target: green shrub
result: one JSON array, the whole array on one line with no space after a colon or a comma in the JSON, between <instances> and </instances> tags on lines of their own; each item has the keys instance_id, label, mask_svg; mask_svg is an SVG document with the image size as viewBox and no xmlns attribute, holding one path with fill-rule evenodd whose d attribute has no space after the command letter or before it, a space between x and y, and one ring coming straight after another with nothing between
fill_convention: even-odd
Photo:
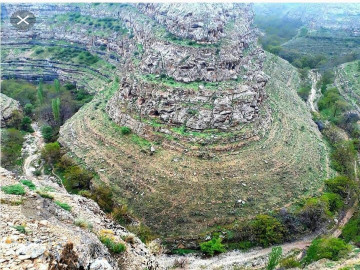
<instances>
[{"instance_id":1,"label":"green shrub","mask_svg":"<svg viewBox=\"0 0 360 270\"><path fill-rule=\"evenodd\" d=\"M21 158L21 151L24 140L24 136L23 136L22 132L14 128L10 128L8 129L3 129L1 133L1 166L2 166L7 169L11 169L16 166L18 165L19 161Z\"/></svg>"},{"instance_id":2,"label":"green shrub","mask_svg":"<svg viewBox=\"0 0 360 270\"><path fill-rule=\"evenodd\" d=\"M345 241L346 242L350 242L350 241L354 242L357 246L360 246L360 216L358 215L354 217L344 226L344 227L342 231L342 237Z\"/></svg>"},{"instance_id":3,"label":"green shrub","mask_svg":"<svg viewBox=\"0 0 360 270\"><path fill-rule=\"evenodd\" d=\"M327 203L329 208L330 212L334 213L335 212L342 208L344 205L344 203L341 196L339 194L326 192L319 198L322 200Z\"/></svg>"},{"instance_id":4,"label":"green shrub","mask_svg":"<svg viewBox=\"0 0 360 270\"><path fill-rule=\"evenodd\" d=\"M131 129L128 127L122 126L121 128L120 126L120 131L122 135L126 135L131 133Z\"/></svg>"},{"instance_id":5,"label":"green shrub","mask_svg":"<svg viewBox=\"0 0 360 270\"><path fill-rule=\"evenodd\" d=\"M269 256L269 259L266 270L274 270L278 264L281 258L282 254L282 248L280 247L274 247L271 252Z\"/></svg>"},{"instance_id":6,"label":"green shrub","mask_svg":"<svg viewBox=\"0 0 360 270\"><path fill-rule=\"evenodd\" d=\"M331 153L331 164L334 169L342 174L343 174L351 178L355 177L354 176L354 165L356 158L356 150L353 141L344 141L334 145L334 149Z\"/></svg>"},{"instance_id":7,"label":"green shrub","mask_svg":"<svg viewBox=\"0 0 360 270\"><path fill-rule=\"evenodd\" d=\"M67 185L64 185L68 188L73 189L88 189L90 186L90 182L93 177L93 174L88 171L77 165L73 165L66 168L64 175L66 179Z\"/></svg>"},{"instance_id":8,"label":"green shrub","mask_svg":"<svg viewBox=\"0 0 360 270\"><path fill-rule=\"evenodd\" d=\"M221 242L222 242L222 239L217 237L213 237L212 239L206 242L200 243L200 247L201 251L208 255L212 256L216 253L221 253L226 251L225 247L224 246Z\"/></svg>"},{"instance_id":9,"label":"green shrub","mask_svg":"<svg viewBox=\"0 0 360 270\"><path fill-rule=\"evenodd\" d=\"M26 116L22 119L21 125L21 129L27 132L31 132L30 133L34 132L33 127L32 129L31 122L32 122L30 117Z\"/></svg>"},{"instance_id":10,"label":"green shrub","mask_svg":"<svg viewBox=\"0 0 360 270\"><path fill-rule=\"evenodd\" d=\"M356 185L354 181L349 178L345 176L338 176L331 179L326 180L325 183L326 189L331 192L338 194L343 198L347 198L352 190L356 187Z\"/></svg>"},{"instance_id":11,"label":"green shrub","mask_svg":"<svg viewBox=\"0 0 360 270\"><path fill-rule=\"evenodd\" d=\"M301 263L294 258L294 256L290 256L290 257L285 258L280 261L280 266L286 269L295 268L297 268L301 266Z\"/></svg>"},{"instance_id":12,"label":"green shrub","mask_svg":"<svg viewBox=\"0 0 360 270\"><path fill-rule=\"evenodd\" d=\"M314 231L320 227L323 223L327 221L329 213L329 206L327 202L318 198L310 198L305 201L305 202L303 206L299 211L299 215L303 224L312 231Z\"/></svg>"},{"instance_id":13,"label":"green shrub","mask_svg":"<svg viewBox=\"0 0 360 270\"><path fill-rule=\"evenodd\" d=\"M264 247L270 246L272 244L277 244L283 242L286 230L282 224L275 218L268 215L259 215L251 222L251 229L253 233L256 242Z\"/></svg>"},{"instance_id":14,"label":"green shrub","mask_svg":"<svg viewBox=\"0 0 360 270\"><path fill-rule=\"evenodd\" d=\"M59 201L55 201L55 205L56 204L62 208L67 211L71 211L71 205L70 207L67 203L63 203Z\"/></svg>"},{"instance_id":15,"label":"green shrub","mask_svg":"<svg viewBox=\"0 0 360 270\"><path fill-rule=\"evenodd\" d=\"M38 169L36 170L32 173L36 176L40 176L42 174L41 170Z\"/></svg>"},{"instance_id":16,"label":"green shrub","mask_svg":"<svg viewBox=\"0 0 360 270\"><path fill-rule=\"evenodd\" d=\"M100 240L111 252L116 253L120 253L126 250L126 249L125 245L121 243L117 243L112 240L112 239L107 236L100 236Z\"/></svg>"},{"instance_id":17,"label":"green shrub","mask_svg":"<svg viewBox=\"0 0 360 270\"><path fill-rule=\"evenodd\" d=\"M31 190L35 190L36 188L36 187L32 182L32 181L24 179L19 181L21 182L21 183L26 186Z\"/></svg>"},{"instance_id":18,"label":"green shrub","mask_svg":"<svg viewBox=\"0 0 360 270\"><path fill-rule=\"evenodd\" d=\"M10 185L1 187L1 189L4 193L8 194L17 195L23 195L25 194L25 190L23 186L19 184L14 184L16 185Z\"/></svg>"},{"instance_id":19,"label":"green shrub","mask_svg":"<svg viewBox=\"0 0 360 270\"><path fill-rule=\"evenodd\" d=\"M255 246L255 244L253 242L249 241L241 241L240 243L239 241L238 247L239 249L244 250L246 251Z\"/></svg>"},{"instance_id":20,"label":"green shrub","mask_svg":"<svg viewBox=\"0 0 360 270\"><path fill-rule=\"evenodd\" d=\"M306 255L302 261L302 262L306 264L310 264L310 263L324 258L336 261L348 254L352 247L348 245L342 240L337 238L320 238L312 241L312 242L306 253Z\"/></svg>"},{"instance_id":21,"label":"green shrub","mask_svg":"<svg viewBox=\"0 0 360 270\"><path fill-rule=\"evenodd\" d=\"M34 108L34 107L31 103L27 103L24 108L24 111L27 116L31 116L33 112Z\"/></svg>"},{"instance_id":22,"label":"green shrub","mask_svg":"<svg viewBox=\"0 0 360 270\"><path fill-rule=\"evenodd\" d=\"M58 142L54 142L54 143L47 143L41 151L41 155L44 160L49 164L53 164L54 163L59 159L61 154L60 151L60 146Z\"/></svg>"},{"instance_id":23,"label":"green shrub","mask_svg":"<svg viewBox=\"0 0 360 270\"><path fill-rule=\"evenodd\" d=\"M14 228L21 233L26 234L27 231L26 230L25 226L21 225L16 225L18 226L13 226L13 228Z\"/></svg>"},{"instance_id":24,"label":"green shrub","mask_svg":"<svg viewBox=\"0 0 360 270\"><path fill-rule=\"evenodd\" d=\"M46 125L42 127L41 130L42 137L44 138L45 142L51 142L51 141L53 137L53 130L51 126L47 125Z\"/></svg>"}]
</instances>

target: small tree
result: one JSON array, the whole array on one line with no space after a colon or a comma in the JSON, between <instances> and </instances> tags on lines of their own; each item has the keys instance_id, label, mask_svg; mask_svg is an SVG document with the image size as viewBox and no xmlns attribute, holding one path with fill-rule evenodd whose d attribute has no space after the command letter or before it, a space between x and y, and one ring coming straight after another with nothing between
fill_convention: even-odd
<instances>
[{"instance_id":1,"label":"small tree","mask_svg":"<svg viewBox=\"0 0 360 270\"><path fill-rule=\"evenodd\" d=\"M82 189L88 189L90 185L90 182L92 178L92 174L88 172L80 167L76 165L72 166L66 170L65 175L66 178L71 186L71 188Z\"/></svg>"},{"instance_id":2,"label":"small tree","mask_svg":"<svg viewBox=\"0 0 360 270\"><path fill-rule=\"evenodd\" d=\"M60 91L60 83L58 79L55 79L54 82L54 87L56 92L59 93Z\"/></svg>"},{"instance_id":3,"label":"small tree","mask_svg":"<svg viewBox=\"0 0 360 270\"><path fill-rule=\"evenodd\" d=\"M354 175L354 165L356 156L356 152L353 141L344 141L334 145L334 149L331 154L332 166L333 166L335 170L352 178Z\"/></svg>"},{"instance_id":4,"label":"small tree","mask_svg":"<svg viewBox=\"0 0 360 270\"><path fill-rule=\"evenodd\" d=\"M21 125L21 129L27 132L34 132L34 131L31 126L31 122L32 122L30 118L31 117L25 116L22 120Z\"/></svg>"},{"instance_id":5,"label":"small tree","mask_svg":"<svg viewBox=\"0 0 360 270\"><path fill-rule=\"evenodd\" d=\"M282 254L282 248L280 247L274 247L271 252L269 256L269 261L267 266L267 270L274 270L275 268L278 264L281 258Z\"/></svg>"},{"instance_id":6,"label":"small tree","mask_svg":"<svg viewBox=\"0 0 360 270\"><path fill-rule=\"evenodd\" d=\"M33 112L34 107L31 103L27 103L24 107L24 111L27 116L31 116Z\"/></svg>"},{"instance_id":7,"label":"small tree","mask_svg":"<svg viewBox=\"0 0 360 270\"><path fill-rule=\"evenodd\" d=\"M58 142L54 142L54 143L47 143L41 151L41 155L44 160L49 164L53 164L59 159L61 154L60 151L60 146Z\"/></svg>"},{"instance_id":8,"label":"small tree","mask_svg":"<svg viewBox=\"0 0 360 270\"><path fill-rule=\"evenodd\" d=\"M60 122L60 99L58 98L54 99L52 99L52 110L55 121Z\"/></svg>"},{"instance_id":9,"label":"small tree","mask_svg":"<svg viewBox=\"0 0 360 270\"><path fill-rule=\"evenodd\" d=\"M206 242L200 243L200 245L201 251L211 256L212 256L216 253L221 253L226 251L224 245L220 242L222 242L222 239L218 237L213 237L212 239Z\"/></svg>"},{"instance_id":10,"label":"small tree","mask_svg":"<svg viewBox=\"0 0 360 270\"><path fill-rule=\"evenodd\" d=\"M286 230L282 224L275 218L268 215L259 215L252 221L251 228L256 242L265 247L266 247L272 244L276 244L281 243L284 239L284 235Z\"/></svg>"},{"instance_id":11,"label":"small tree","mask_svg":"<svg viewBox=\"0 0 360 270\"><path fill-rule=\"evenodd\" d=\"M53 130L51 126L46 125L42 127L41 130L42 137L44 138L45 142L50 142L52 140L53 134Z\"/></svg>"},{"instance_id":12,"label":"small tree","mask_svg":"<svg viewBox=\"0 0 360 270\"><path fill-rule=\"evenodd\" d=\"M37 89L37 97L39 104L43 104L44 103L44 99L43 86L42 81L40 81Z\"/></svg>"},{"instance_id":13,"label":"small tree","mask_svg":"<svg viewBox=\"0 0 360 270\"><path fill-rule=\"evenodd\" d=\"M327 190L336 194L338 194L343 198L347 198L350 194L356 187L356 185L354 181L345 176L338 176L331 179L326 180L325 183Z\"/></svg>"}]
</instances>

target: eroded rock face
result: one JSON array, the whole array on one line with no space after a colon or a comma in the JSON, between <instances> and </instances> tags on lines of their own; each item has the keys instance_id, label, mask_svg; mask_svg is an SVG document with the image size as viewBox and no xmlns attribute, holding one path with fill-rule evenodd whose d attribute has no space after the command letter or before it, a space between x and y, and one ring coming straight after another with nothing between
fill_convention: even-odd
<instances>
[{"instance_id":1,"label":"eroded rock face","mask_svg":"<svg viewBox=\"0 0 360 270\"><path fill-rule=\"evenodd\" d=\"M15 112L21 113L22 111L21 107L19 102L1 93L0 94L0 104L1 124L1 128L6 127L6 126L13 117Z\"/></svg>"},{"instance_id":2,"label":"eroded rock face","mask_svg":"<svg viewBox=\"0 0 360 270\"><path fill-rule=\"evenodd\" d=\"M144 244L137 237L133 236L133 241L128 243L121 239L131 234L123 227L110 220L94 201L77 195L69 195L64 188L54 183L52 177L44 176L31 179L37 188L52 187L52 191L47 193L55 199L43 198L34 191L25 187L26 194L22 196L18 195L9 195L0 190L2 201L0 215L0 269L50 269L54 270L65 269L92 269L96 270L137 269L161 269L153 256ZM112 238L126 246L126 250L119 254L113 254L99 240L98 235L103 232L110 233ZM19 184L19 180L10 172L0 167L0 186ZM55 200L65 202L71 206L71 212L66 211L55 204ZM77 226L76 220L83 220L88 226ZM24 226L26 233L19 232L16 226Z\"/></svg>"},{"instance_id":3,"label":"eroded rock face","mask_svg":"<svg viewBox=\"0 0 360 270\"><path fill-rule=\"evenodd\" d=\"M154 19L161 24L165 25L167 30L171 33L179 37L192 39L196 41L213 43L218 41L225 36L225 26L232 20L234 20L240 16L247 18L247 13L251 13L251 7L247 4L222 4L200 3L195 3L193 4L138 4L138 9Z\"/></svg>"},{"instance_id":4,"label":"eroded rock face","mask_svg":"<svg viewBox=\"0 0 360 270\"><path fill-rule=\"evenodd\" d=\"M134 119L134 114L144 119L154 119L170 126L182 126L194 130L217 129L225 130L232 129L239 129L242 124L250 122L257 118L261 103L265 97L264 88L268 78L262 71L262 64L265 57L263 51L256 46L257 32L251 25L253 18L249 5L237 4L178 4L174 5L160 4L140 4L136 7L142 13L148 15L169 32L165 35L153 35L149 40L143 40L143 51L137 72L123 77L119 90L108 103L107 111L112 119L119 124L129 126L138 133L143 134L145 126L140 119Z\"/></svg>"}]
</instances>

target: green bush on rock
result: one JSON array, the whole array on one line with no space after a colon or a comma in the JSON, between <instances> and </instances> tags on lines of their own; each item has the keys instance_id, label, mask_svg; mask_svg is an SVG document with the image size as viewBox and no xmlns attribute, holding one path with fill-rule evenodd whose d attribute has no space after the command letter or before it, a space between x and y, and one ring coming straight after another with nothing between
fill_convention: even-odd
<instances>
[{"instance_id":1,"label":"green bush on rock","mask_svg":"<svg viewBox=\"0 0 360 270\"><path fill-rule=\"evenodd\" d=\"M212 256L216 253L221 253L226 251L225 247L224 246L221 242L222 242L222 239L217 237L213 237L212 239L206 242L200 243L200 245L201 251L208 255Z\"/></svg>"},{"instance_id":2,"label":"green bush on rock","mask_svg":"<svg viewBox=\"0 0 360 270\"><path fill-rule=\"evenodd\" d=\"M25 190L23 186L19 184L14 184L16 185L10 185L1 187L1 189L4 193L8 194L17 195L23 195L25 194Z\"/></svg>"}]
</instances>

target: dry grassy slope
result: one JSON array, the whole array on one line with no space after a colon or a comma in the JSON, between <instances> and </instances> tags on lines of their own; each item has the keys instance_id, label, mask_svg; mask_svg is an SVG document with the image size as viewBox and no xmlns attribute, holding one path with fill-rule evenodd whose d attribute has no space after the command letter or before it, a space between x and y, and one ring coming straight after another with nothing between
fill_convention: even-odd
<instances>
[{"instance_id":1,"label":"dry grassy slope","mask_svg":"<svg viewBox=\"0 0 360 270\"><path fill-rule=\"evenodd\" d=\"M279 207L307 194L312 194L322 186L322 182L326 175L326 148L306 106L295 93L299 83L297 70L285 61L269 54L265 64L265 72L272 77L267 85L266 90L269 96L262 109L264 114L268 109L272 111L273 122L268 132L259 140L248 144L237 152L224 152L211 160L204 160L156 145L156 154L150 155L141 151L142 147L148 150L149 146L141 146L134 142L135 135L122 136L117 125L110 120L104 111L105 102L119 86L113 84L113 89L100 92L91 103L87 104L61 128L60 142L97 171L102 181L110 183L120 201L126 202L137 216L158 233L168 236L175 236L199 234L211 226L232 221L237 218L244 218ZM245 206L233 207L238 199L246 200Z\"/></svg>"}]
</instances>

